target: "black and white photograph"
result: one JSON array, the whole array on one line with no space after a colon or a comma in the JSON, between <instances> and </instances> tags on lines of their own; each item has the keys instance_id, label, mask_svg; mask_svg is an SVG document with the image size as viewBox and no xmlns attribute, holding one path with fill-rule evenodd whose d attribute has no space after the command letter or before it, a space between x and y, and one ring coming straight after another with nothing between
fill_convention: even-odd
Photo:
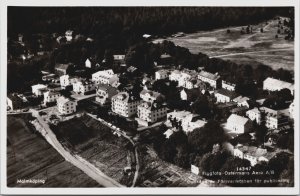
<instances>
[{"instance_id":1,"label":"black and white photograph","mask_svg":"<svg viewBox=\"0 0 300 196\"><path fill-rule=\"evenodd\" d=\"M48 193L57 194L83 193L98 194L152 193L183 194L174 188L193 194L213 193L250 194L263 193L251 191L264 188L270 192L275 188L274 194L299 194L299 37L299 2L292 1L281 4L253 4L246 6L239 4L194 4L159 4L147 5L119 3L101 4L101 1L75 5L68 1L55 1L44 4L25 4L8 1L0 6L6 19L1 18L1 184L6 194L44 194Z\"/></svg>"}]
</instances>

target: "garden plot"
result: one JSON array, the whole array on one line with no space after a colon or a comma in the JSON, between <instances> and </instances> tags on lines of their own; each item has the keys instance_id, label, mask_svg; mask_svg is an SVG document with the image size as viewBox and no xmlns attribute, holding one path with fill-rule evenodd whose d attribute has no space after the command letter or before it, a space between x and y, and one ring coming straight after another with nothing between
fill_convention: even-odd
<instances>
[{"instance_id":1,"label":"garden plot","mask_svg":"<svg viewBox=\"0 0 300 196\"><path fill-rule=\"evenodd\" d=\"M103 172L110 177L120 182L124 176L123 170L127 165L127 150L126 146L128 142L125 138L113 135L113 134L110 128L96 120L88 116L81 116L83 117L73 119L59 123L56 127L52 127L59 140L63 143L66 143L70 149L74 151L80 156L84 158L88 161L93 164Z\"/></svg>"}]
</instances>

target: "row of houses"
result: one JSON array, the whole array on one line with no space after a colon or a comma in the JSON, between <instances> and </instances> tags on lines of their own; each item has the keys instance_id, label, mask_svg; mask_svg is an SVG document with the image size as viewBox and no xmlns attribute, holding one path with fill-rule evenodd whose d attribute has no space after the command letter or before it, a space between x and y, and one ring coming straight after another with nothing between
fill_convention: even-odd
<instances>
[{"instance_id":1,"label":"row of houses","mask_svg":"<svg viewBox=\"0 0 300 196\"><path fill-rule=\"evenodd\" d=\"M228 97L233 96L229 93L236 91L236 84L234 83L223 80L221 80L221 76L217 73L211 73L203 70L198 73L193 70L188 70L186 69L181 71L177 70L170 71L163 69L164 70L159 70L155 72L155 80L168 79L172 81L177 81L179 86L189 89L202 87L201 81L207 84L214 89L218 89L221 88L225 90L220 92L220 97L220 102ZM294 95L294 84L277 79L269 77L263 81L263 90L272 91L279 91L286 88L290 90L292 95ZM225 98L221 96L224 94L228 96Z\"/></svg>"}]
</instances>

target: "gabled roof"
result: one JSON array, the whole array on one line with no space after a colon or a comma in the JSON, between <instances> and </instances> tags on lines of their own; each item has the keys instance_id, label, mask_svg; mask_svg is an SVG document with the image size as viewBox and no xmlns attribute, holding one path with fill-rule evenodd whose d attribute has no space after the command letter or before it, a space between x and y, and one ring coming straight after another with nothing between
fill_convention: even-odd
<instances>
[{"instance_id":1,"label":"gabled roof","mask_svg":"<svg viewBox=\"0 0 300 196\"><path fill-rule=\"evenodd\" d=\"M264 80L264 85L271 86L275 86L280 88L283 89L283 88L292 89L294 88L294 84L280 80L268 77L268 78Z\"/></svg>"},{"instance_id":2,"label":"gabled roof","mask_svg":"<svg viewBox=\"0 0 300 196\"><path fill-rule=\"evenodd\" d=\"M11 94L7 95L7 98L11 100L13 102L23 102L22 98L21 98L18 96L14 94Z\"/></svg>"},{"instance_id":3,"label":"gabled roof","mask_svg":"<svg viewBox=\"0 0 300 196\"><path fill-rule=\"evenodd\" d=\"M65 104L72 101L72 102L74 101L69 98L67 98L63 96L62 96L57 99L57 103L61 104Z\"/></svg>"},{"instance_id":4,"label":"gabled roof","mask_svg":"<svg viewBox=\"0 0 300 196\"><path fill-rule=\"evenodd\" d=\"M216 91L216 94L220 94L231 98L232 99L237 97L239 95L233 91L231 91L224 89L220 89Z\"/></svg>"},{"instance_id":5,"label":"gabled roof","mask_svg":"<svg viewBox=\"0 0 300 196\"><path fill-rule=\"evenodd\" d=\"M159 104L155 102L144 102L137 107L141 108L141 107L151 111L153 111L163 108L165 108L165 105Z\"/></svg>"},{"instance_id":6,"label":"gabled roof","mask_svg":"<svg viewBox=\"0 0 300 196\"><path fill-rule=\"evenodd\" d=\"M234 123L234 124L243 125L243 126L248 122L248 118L243 117L235 114L231 114L229 118L228 117L227 122Z\"/></svg>"},{"instance_id":7,"label":"gabled roof","mask_svg":"<svg viewBox=\"0 0 300 196\"><path fill-rule=\"evenodd\" d=\"M47 91L44 93L44 96L49 96L57 95L61 94L57 91L51 90Z\"/></svg>"},{"instance_id":8,"label":"gabled roof","mask_svg":"<svg viewBox=\"0 0 300 196\"><path fill-rule=\"evenodd\" d=\"M140 92L140 95L144 95L148 93L151 97L157 98L163 95L160 94L162 93L157 93L159 92L144 89Z\"/></svg>"},{"instance_id":9,"label":"gabled roof","mask_svg":"<svg viewBox=\"0 0 300 196\"><path fill-rule=\"evenodd\" d=\"M39 89L43 89L47 88L47 86L42 84L35 84L37 85L33 85L32 88Z\"/></svg>"},{"instance_id":10,"label":"gabled roof","mask_svg":"<svg viewBox=\"0 0 300 196\"><path fill-rule=\"evenodd\" d=\"M168 74L170 72L168 70L162 69L155 72L158 72L156 73L164 74Z\"/></svg>"},{"instance_id":11,"label":"gabled roof","mask_svg":"<svg viewBox=\"0 0 300 196\"><path fill-rule=\"evenodd\" d=\"M203 71L202 71L198 74L201 76L205 78L207 78L213 80L217 80L221 77L220 76L209 72Z\"/></svg>"},{"instance_id":12,"label":"gabled roof","mask_svg":"<svg viewBox=\"0 0 300 196\"><path fill-rule=\"evenodd\" d=\"M55 67L55 69L66 70L72 65L70 64L56 64Z\"/></svg>"},{"instance_id":13,"label":"gabled roof","mask_svg":"<svg viewBox=\"0 0 300 196\"><path fill-rule=\"evenodd\" d=\"M100 84L97 86L97 90L101 90L107 92L108 95L111 96L116 95L118 93L117 89L109 85L105 84Z\"/></svg>"},{"instance_id":14,"label":"gabled roof","mask_svg":"<svg viewBox=\"0 0 300 196\"><path fill-rule=\"evenodd\" d=\"M117 94L112 97L112 99L116 100L120 100L127 103L130 102L132 102L140 100L139 98L129 94L128 92L121 92Z\"/></svg>"},{"instance_id":15,"label":"gabled roof","mask_svg":"<svg viewBox=\"0 0 300 196\"><path fill-rule=\"evenodd\" d=\"M234 99L233 100L234 102L241 103L245 101L251 100L249 99L251 98L240 96L239 96Z\"/></svg>"},{"instance_id":16,"label":"gabled roof","mask_svg":"<svg viewBox=\"0 0 300 196\"><path fill-rule=\"evenodd\" d=\"M181 71L177 70L174 70L170 73L173 74L181 74Z\"/></svg>"},{"instance_id":17,"label":"gabled roof","mask_svg":"<svg viewBox=\"0 0 300 196\"><path fill-rule=\"evenodd\" d=\"M201 93L200 89L195 88L193 89L187 89L183 88L181 91L181 92L185 92L187 94L188 98L192 98L190 97L194 96L196 97L199 96Z\"/></svg>"},{"instance_id":18,"label":"gabled roof","mask_svg":"<svg viewBox=\"0 0 300 196\"><path fill-rule=\"evenodd\" d=\"M257 107L256 107L252 109L247 111L247 113L252 112L258 114L261 112Z\"/></svg>"}]
</instances>

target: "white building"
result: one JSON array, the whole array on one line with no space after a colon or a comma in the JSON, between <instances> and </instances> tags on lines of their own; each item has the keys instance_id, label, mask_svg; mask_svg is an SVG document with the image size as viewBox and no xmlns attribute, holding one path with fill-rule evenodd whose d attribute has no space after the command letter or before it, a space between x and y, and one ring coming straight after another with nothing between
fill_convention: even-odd
<instances>
[{"instance_id":1,"label":"white building","mask_svg":"<svg viewBox=\"0 0 300 196\"><path fill-rule=\"evenodd\" d=\"M108 69L110 70L106 70L95 72L97 73L92 74L92 81L96 83L97 84L107 84L112 85L117 82L119 82L119 78L116 73L115 75L112 69Z\"/></svg>"},{"instance_id":2,"label":"white building","mask_svg":"<svg viewBox=\"0 0 300 196\"><path fill-rule=\"evenodd\" d=\"M222 80L222 88L225 89L229 90L230 91L235 91L236 84L228 82L227 82L224 80Z\"/></svg>"},{"instance_id":3,"label":"white building","mask_svg":"<svg viewBox=\"0 0 300 196\"><path fill-rule=\"evenodd\" d=\"M220 89L216 91L215 96L217 100L216 102L219 103L225 103L233 101L233 99L237 97L238 96L235 92L224 89Z\"/></svg>"},{"instance_id":4,"label":"white building","mask_svg":"<svg viewBox=\"0 0 300 196\"><path fill-rule=\"evenodd\" d=\"M190 89L195 88L197 88L197 83L199 86L199 82L198 84L196 78L198 73L193 70L188 70L186 69L182 71L176 70L172 71L170 75L169 76L169 80L173 81L177 81L179 86Z\"/></svg>"},{"instance_id":5,"label":"white building","mask_svg":"<svg viewBox=\"0 0 300 196\"><path fill-rule=\"evenodd\" d=\"M45 91L47 90L47 86L42 84L36 84L38 85L33 85L32 88L32 93L37 96L42 96Z\"/></svg>"},{"instance_id":6,"label":"white building","mask_svg":"<svg viewBox=\"0 0 300 196\"><path fill-rule=\"evenodd\" d=\"M97 88L96 93L96 101L103 105L111 102L112 97L117 94L118 94L118 93L117 89L111 86L103 84L99 84L96 88Z\"/></svg>"},{"instance_id":7,"label":"white building","mask_svg":"<svg viewBox=\"0 0 300 196\"><path fill-rule=\"evenodd\" d=\"M182 128L183 130L186 134L193 131L194 129L203 127L206 123L206 121L202 120L199 115L190 113L191 114L188 114L184 119L183 117L182 124Z\"/></svg>"},{"instance_id":8,"label":"white building","mask_svg":"<svg viewBox=\"0 0 300 196\"><path fill-rule=\"evenodd\" d=\"M73 32L74 33L72 30L67 30L65 33L65 37L67 41L72 41L74 36Z\"/></svg>"},{"instance_id":9,"label":"white building","mask_svg":"<svg viewBox=\"0 0 300 196\"><path fill-rule=\"evenodd\" d=\"M175 121L181 123L182 123L183 119L188 115L192 113L188 111L177 111L175 110L172 112L167 113L167 121L165 123L166 126L170 127L172 126L171 121Z\"/></svg>"},{"instance_id":10,"label":"white building","mask_svg":"<svg viewBox=\"0 0 300 196\"><path fill-rule=\"evenodd\" d=\"M185 85L184 87L188 89L200 88L201 89L206 89L206 86L204 82L200 80L195 78L194 76L193 78L191 78L187 80L186 79Z\"/></svg>"},{"instance_id":11,"label":"white building","mask_svg":"<svg viewBox=\"0 0 300 196\"><path fill-rule=\"evenodd\" d=\"M292 95L294 95L294 84L287 82L272 78L268 77L268 78L264 80L263 85L263 90L274 91L279 91L285 88L289 89L290 90Z\"/></svg>"},{"instance_id":12,"label":"white building","mask_svg":"<svg viewBox=\"0 0 300 196\"><path fill-rule=\"evenodd\" d=\"M229 118L227 120L226 128L233 132L238 134L242 134L246 132L250 131L251 127L252 127L252 123L249 119L235 114L231 114Z\"/></svg>"},{"instance_id":13,"label":"white building","mask_svg":"<svg viewBox=\"0 0 300 196\"><path fill-rule=\"evenodd\" d=\"M120 92L112 97L112 105L111 107L113 112L114 112L125 117L130 117L137 113L137 106L141 104L143 102L140 99L133 96L126 92Z\"/></svg>"},{"instance_id":14,"label":"white building","mask_svg":"<svg viewBox=\"0 0 300 196\"><path fill-rule=\"evenodd\" d=\"M193 131L194 129L203 127L206 123L206 121L202 120L199 115L193 114L191 112L185 111L176 111L175 109L175 111L167 113L167 120L164 124L168 127L172 127L172 120L180 125L181 125L182 129L186 134Z\"/></svg>"},{"instance_id":15,"label":"white building","mask_svg":"<svg viewBox=\"0 0 300 196\"><path fill-rule=\"evenodd\" d=\"M174 72L173 70L169 76L169 80L174 81L179 81L179 80L181 77L181 72L178 70L174 70Z\"/></svg>"},{"instance_id":16,"label":"white building","mask_svg":"<svg viewBox=\"0 0 300 196\"><path fill-rule=\"evenodd\" d=\"M246 115L250 120L255 121L258 123L256 124L261 124L262 119L261 118L261 111L257 108L256 107L252 109L247 111L246 114Z\"/></svg>"},{"instance_id":17,"label":"white building","mask_svg":"<svg viewBox=\"0 0 300 196\"><path fill-rule=\"evenodd\" d=\"M169 76L169 71L167 70L159 70L155 72L155 80L159 80L168 78Z\"/></svg>"},{"instance_id":18,"label":"white building","mask_svg":"<svg viewBox=\"0 0 300 196\"><path fill-rule=\"evenodd\" d=\"M261 124L263 121L265 125L265 126L270 129L278 129L285 126L286 125L288 125L288 117L283 114L282 112L265 107L261 107L258 109L259 108L254 108L246 112L246 115L250 120L255 121L259 124Z\"/></svg>"},{"instance_id":19,"label":"white building","mask_svg":"<svg viewBox=\"0 0 300 196\"><path fill-rule=\"evenodd\" d=\"M64 89L68 86L72 86L73 84L74 83L78 81L80 81L80 79L73 77L68 76L70 75L62 75L60 78L60 84L62 89Z\"/></svg>"},{"instance_id":20,"label":"white building","mask_svg":"<svg viewBox=\"0 0 300 196\"><path fill-rule=\"evenodd\" d=\"M44 95L44 105L48 104L46 103L51 103L56 102L56 100L60 97L60 93L59 92L50 90L50 91L45 92Z\"/></svg>"},{"instance_id":21,"label":"white building","mask_svg":"<svg viewBox=\"0 0 300 196\"><path fill-rule=\"evenodd\" d=\"M125 60L125 55L121 55L117 54L119 55L113 55L114 60L119 61Z\"/></svg>"},{"instance_id":22,"label":"white building","mask_svg":"<svg viewBox=\"0 0 300 196\"><path fill-rule=\"evenodd\" d=\"M180 96L181 100L184 100L192 102L196 100L201 94L205 93L205 91L202 91L201 93L200 89L182 89L180 92Z\"/></svg>"},{"instance_id":23,"label":"white building","mask_svg":"<svg viewBox=\"0 0 300 196\"><path fill-rule=\"evenodd\" d=\"M61 114L66 115L71 114L76 112L76 110L77 102L65 97L62 96L57 99L57 106L58 110Z\"/></svg>"},{"instance_id":24,"label":"white building","mask_svg":"<svg viewBox=\"0 0 300 196\"><path fill-rule=\"evenodd\" d=\"M21 98L16 94L9 94L7 97L6 101L8 109L11 110L15 110L19 109L23 107L23 102L22 98Z\"/></svg>"},{"instance_id":25,"label":"white building","mask_svg":"<svg viewBox=\"0 0 300 196\"><path fill-rule=\"evenodd\" d=\"M140 98L145 101L148 102L152 102L157 101L155 102L160 102L160 103L164 101L164 96L161 94L157 92L149 90L143 89L140 93Z\"/></svg>"},{"instance_id":26,"label":"white building","mask_svg":"<svg viewBox=\"0 0 300 196\"><path fill-rule=\"evenodd\" d=\"M167 114L167 108L163 105L159 104L155 102L144 102L137 107L137 114L138 118L136 118L137 122L142 125L145 126L149 126L149 125L165 118Z\"/></svg>"},{"instance_id":27,"label":"white building","mask_svg":"<svg viewBox=\"0 0 300 196\"><path fill-rule=\"evenodd\" d=\"M251 166L255 166L258 163L263 161L267 162L276 154L268 152L267 149L257 147L253 146L247 146L239 145L234 148L233 153L234 156L239 158L248 160L250 162Z\"/></svg>"},{"instance_id":28,"label":"white building","mask_svg":"<svg viewBox=\"0 0 300 196\"><path fill-rule=\"evenodd\" d=\"M217 88L219 88L220 82L220 77L217 73L215 74L204 71L201 71L198 76L198 80L199 79L204 82L209 83L210 86L216 89Z\"/></svg>"},{"instance_id":29,"label":"white building","mask_svg":"<svg viewBox=\"0 0 300 196\"><path fill-rule=\"evenodd\" d=\"M85 62L85 67L90 68L92 68L92 63L88 57Z\"/></svg>"},{"instance_id":30,"label":"white building","mask_svg":"<svg viewBox=\"0 0 300 196\"><path fill-rule=\"evenodd\" d=\"M278 129L287 125L288 125L288 117L283 114L282 112L265 107L261 107L260 110L263 114L265 116L264 118L265 122L265 126L270 129Z\"/></svg>"},{"instance_id":31,"label":"white building","mask_svg":"<svg viewBox=\"0 0 300 196\"><path fill-rule=\"evenodd\" d=\"M239 96L235 98L234 97L233 102L238 103L236 104L240 107L245 107L249 108L250 107L249 102L250 98L241 96Z\"/></svg>"},{"instance_id":32,"label":"white building","mask_svg":"<svg viewBox=\"0 0 300 196\"><path fill-rule=\"evenodd\" d=\"M182 72L181 71L181 76L178 81L178 86L186 87L185 86L186 82L193 77L192 76L192 75L188 73Z\"/></svg>"},{"instance_id":33,"label":"white building","mask_svg":"<svg viewBox=\"0 0 300 196\"><path fill-rule=\"evenodd\" d=\"M82 94L83 95L89 92L96 90L96 84L91 81L78 81L74 83L73 84L73 91L78 94Z\"/></svg>"}]
</instances>

